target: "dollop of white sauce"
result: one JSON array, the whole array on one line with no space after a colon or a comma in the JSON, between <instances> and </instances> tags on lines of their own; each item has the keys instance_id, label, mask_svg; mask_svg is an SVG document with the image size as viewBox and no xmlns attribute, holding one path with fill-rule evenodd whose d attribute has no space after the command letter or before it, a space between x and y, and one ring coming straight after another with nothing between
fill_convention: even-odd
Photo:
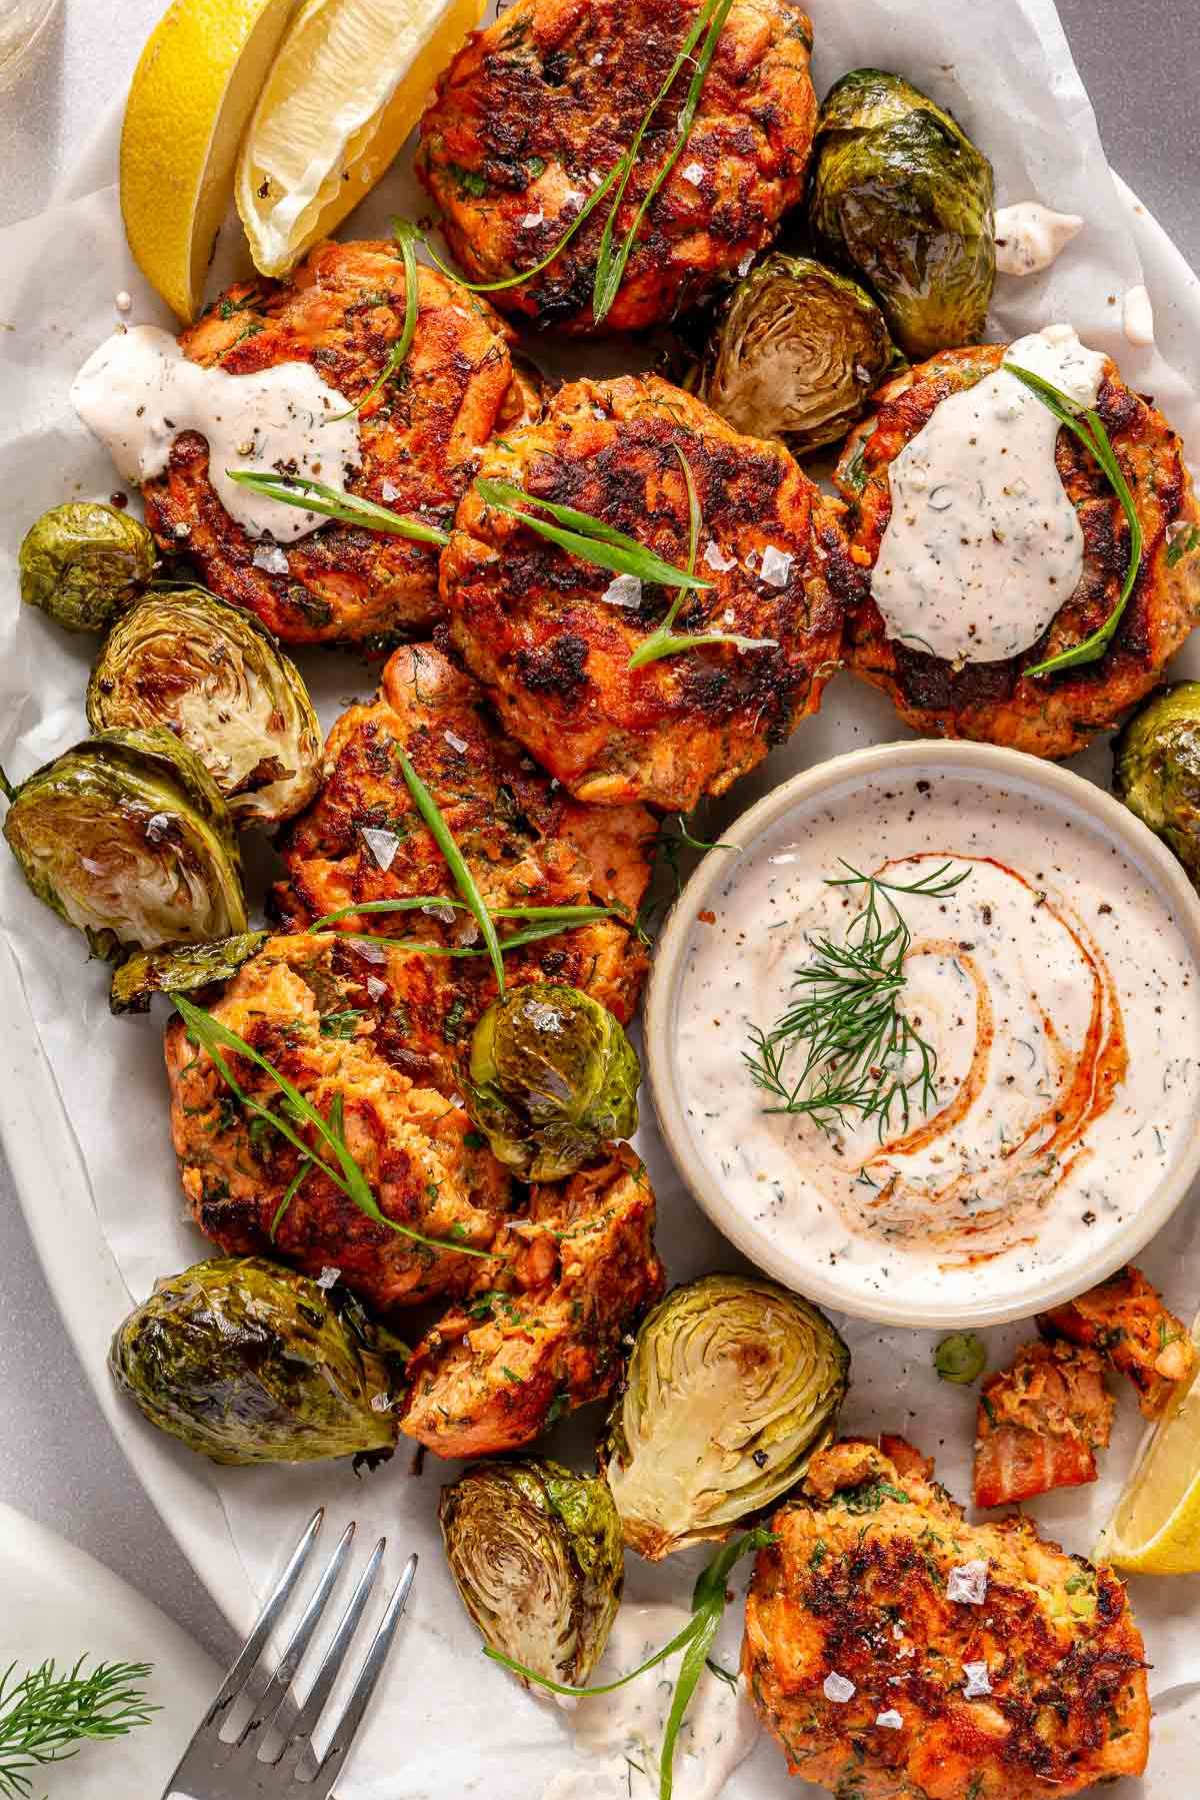
<instances>
[{"instance_id":1,"label":"dollop of white sauce","mask_svg":"<svg viewBox=\"0 0 1200 1800\"><path fill-rule=\"evenodd\" d=\"M1152 300L1145 285L1138 285L1126 291L1123 300L1123 329L1127 342L1136 347L1152 347L1155 342L1155 326Z\"/></svg>"},{"instance_id":2,"label":"dollop of white sauce","mask_svg":"<svg viewBox=\"0 0 1200 1800\"><path fill-rule=\"evenodd\" d=\"M1042 272L1051 267L1065 248L1082 231L1085 221L1080 215L1057 213L1038 202L1026 201L997 210L995 228L997 271L1002 274L1021 277Z\"/></svg>"},{"instance_id":3,"label":"dollop of white sauce","mask_svg":"<svg viewBox=\"0 0 1200 1800\"><path fill-rule=\"evenodd\" d=\"M613 1693L569 1703L564 1709L582 1759L554 1774L540 1800L657 1800L659 1789L659 1752L681 1658L677 1656ZM673 1763L675 1800L716 1800L731 1773L752 1749L758 1733L757 1722L739 1677L736 1689L706 1669L699 1682L678 1739ZM681 1630L691 1616L683 1607L662 1604L637 1606L626 1603L619 1612L603 1656L591 1679L593 1684L612 1679L645 1660ZM727 1662L736 1656L741 1607L732 1606L735 1630L724 1653ZM714 1646L714 1661L723 1653Z\"/></svg>"},{"instance_id":4,"label":"dollop of white sauce","mask_svg":"<svg viewBox=\"0 0 1200 1800\"><path fill-rule=\"evenodd\" d=\"M264 496L230 480L226 470L246 468L266 473L283 469L339 487L362 465L357 416L346 416L350 403L308 363L288 362L257 373L233 375L189 361L172 334L152 326L136 326L111 335L85 362L71 388L71 401L79 417L107 447L123 479L139 483L164 473L175 438L185 431L197 431L209 441L209 478L227 512L253 537L292 543L326 523L325 517Z\"/></svg>"},{"instance_id":5,"label":"dollop of white sauce","mask_svg":"<svg viewBox=\"0 0 1200 1800\"><path fill-rule=\"evenodd\" d=\"M1101 827L1074 809L932 767L861 780L796 808L761 845L728 860L727 883L711 904L716 920L694 925L678 999L676 1054L688 1124L704 1162L736 1208L771 1242L815 1271L834 1270L847 1295L946 1311L1040 1280L1085 1252L1097 1256L1144 1207L1186 1148L1200 1104L1200 979L1187 942L1164 899ZM913 938L901 1007L937 1052L936 1091L928 1113L914 1088L909 1127L895 1110L883 1135L853 1114L829 1135L802 1115L770 1115L743 1062L752 1026L768 1030L796 1000L795 972L811 960L813 938L841 940L862 897L825 883L846 864L908 882L947 861L970 873L945 897L895 896ZM802 1052L784 1067L798 1075Z\"/></svg>"},{"instance_id":6,"label":"dollop of white sauce","mask_svg":"<svg viewBox=\"0 0 1200 1800\"><path fill-rule=\"evenodd\" d=\"M1047 407L1003 367L968 390L947 397L889 467L892 510L872 580L872 592L892 638L952 662L991 662L1011 657L1035 644L1078 585L1083 569L1084 541L1079 519L1058 474L1055 458L1059 424ZM1070 325L1055 325L1013 343L1005 359L1046 379L1083 406L1095 405L1107 359L1083 346Z\"/></svg>"}]
</instances>

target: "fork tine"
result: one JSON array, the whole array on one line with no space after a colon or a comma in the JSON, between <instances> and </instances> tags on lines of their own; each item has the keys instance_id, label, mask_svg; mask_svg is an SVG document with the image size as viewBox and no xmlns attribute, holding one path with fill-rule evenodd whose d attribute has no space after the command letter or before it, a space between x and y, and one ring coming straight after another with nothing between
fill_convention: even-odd
<instances>
[{"instance_id":1,"label":"fork tine","mask_svg":"<svg viewBox=\"0 0 1200 1800\"><path fill-rule=\"evenodd\" d=\"M239 1655L230 1669L202 1725L201 1730L212 1723L241 1692L249 1675L257 1664L281 1613L284 1609L306 1564L324 1520L324 1508L320 1507L312 1516L275 1587L269 1596Z\"/></svg>"},{"instance_id":2,"label":"fork tine","mask_svg":"<svg viewBox=\"0 0 1200 1800\"><path fill-rule=\"evenodd\" d=\"M380 1677L413 1584L418 1563L417 1554L411 1554L401 1575L319 1768L318 1779L330 1787L340 1773Z\"/></svg>"},{"instance_id":3,"label":"fork tine","mask_svg":"<svg viewBox=\"0 0 1200 1800\"><path fill-rule=\"evenodd\" d=\"M312 1686L288 1735L279 1762L296 1762L309 1744L341 1668L371 1594L386 1548L386 1539L379 1539L347 1606L315 1677Z\"/></svg>"},{"instance_id":4,"label":"fork tine","mask_svg":"<svg viewBox=\"0 0 1200 1800\"><path fill-rule=\"evenodd\" d=\"M295 1628L275 1671L255 1704L252 1714L238 1740L241 1745L253 1734L257 1738L274 1717L289 1689L328 1602L330 1595L340 1576L356 1532L356 1524L352 1521L346 1528Z\"/></svg>"}]
</instances>

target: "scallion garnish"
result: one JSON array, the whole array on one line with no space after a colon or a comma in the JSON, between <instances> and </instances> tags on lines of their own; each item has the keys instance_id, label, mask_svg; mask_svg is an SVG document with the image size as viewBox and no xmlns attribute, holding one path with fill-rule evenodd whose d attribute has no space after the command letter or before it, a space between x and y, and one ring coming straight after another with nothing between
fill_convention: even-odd
<instances>
[{"instance_id":1,"label":"scallion garnish","mask_svg":"<svg viewBox=\"0 0 1200 1800\"><path fill-rule=\"evenodd\" d=\"M228 478L271 499L340 521L442 548L449 542L449 534L445 531L366 499L305 476L244 469L226 469Z\"/></svg>"},{"instance_id":2,"label":"scallion garnish","mask_svg":"<svg viewBox=\"0 0 1200 1800\"><path fill-rule=\"evenodd\" d=\"M436 895L432 896L378 900L346 906L322 917L306 928L313 932L320 931L349 916L393 913L447 907L465 911L473 911L466 901L449 896ZM557 923L565 926L591 923L616 914L616 909L598 905L573 905L571 906L511 907L491 909L492 919L516 919Z\"/></svg>"},{"instance_id":3,"label":"scallion garnish","mask_svg":"<svg viewBox=\"0 0 1200 1800\"><path fill-rule=\"evenodd\" d=\"M827 1132L847 1125L847 1114L876 1121L880 1142L896 1108L906 1131L910 1123L913 1089L926 1115L936 1100L937 1052L900 1007L907 978L903 967L913 938L892 896L898 894L941 898L953 892L971 873L947 862L908 885L863 873L845 864L848 874L826 881L830 887L863 887L866 899L839 942L825 936L812 940L813 960L796 971L793 986L800 996L769 1032L751 1030L752 1051L743 1054L752 1079L773 1101L767 1112L806 1116ZM801 1046L804 1059L795 1077L784 1073L788 1055Z\"/></svg>"},{"instance_id":4,"label":"scallion garnish","mask_svg":"<svg viewBox=\"0 0 1200 1800\"><path fill-rule=\"evenodd\" d=\"M744 650L776 647L776 639L753 639L735 634L712 631L697 633L677 633L673 631L674 623L690 589L713 585L694 577L702 518L699 499L691 467L679 445L673 445L684 474L689 506L689 548L685 581L662 622L631 655L628 667L634 669L679 652L705 645L727 643Z\"/></svg>"},{"instance_id":5,"label":"scallion garnish","mask_svg":"<svg viewBox=\"0 0 1200 1800\"><path fill-rule=\"evenodd\" d=\"M508 277L481 283L466 282L443 262L426 240L427 251L437 267L474 293L492 293L520 286L546 270L559 256L589 216L615 188L602 237L593 283L593 319L599 326L616 298L630 254L646 213L685 146L719 37L733 0L705 0L663 82L644 114L630 143L608 175L587 200L550 252L529 268ZM688 92L678 118L674 142L665 162L651 184L618 251L612 249L618 211L648 129L703 35L705 40L695 64Z\"/></svg>"},{"instance_id":6,"label":"scallion garnish","mask_svg":"<svg viewBox=\"0 0 1200 1800\"><path fill-rule=\"evenodd\" d=\"M694 570L684 571L658 557L637 540L588 513L537 498L515 484L491 479L478 479L474 486L488 507L517 520L537 534L586 561L618 574L630 574L641 580L679 588L686 591L694 587L712 587L710 582L696 580ZM550 524L526 510L529 506L549 513L556 524Z\"/></svg>"},{"instance_id":7,"label":"scallion garnish","mask_svg":"<svg viewBox=\"0 0 1200 1800\"><path fill-rule=\"evenodd\" d=\"M461 896L476 919L495 973L499 996L505 996L505 977L501 947L494 923L468 865L431 793L415 770L405 751L397 745L395 751L405 781L415 805L442 853Z\"/></svg>"},{"instance_id":8,"label":"scallion garnish","mask_svg":"<svg viewBox=\"0 0 1200 1800\"><path fill-rule=\"evenodd\" d=\"M380 374L364 394L346 411L323 422L330 423L337 422L358 413L386 384L407 359L414 338L419 312L419 279L415 245L422 240L417 228L405 219L397 217L392 220L392 229L400 250L404 268L405 284L405 314L400 336L396 341Z\"/></svg>"},{"instance_id":9,"label":"scallion garnish","mask_svg":"<svg viewBox=\"0 0 1200 1800\"><path fill-rule=\"evenodd\" d=\"M600 325L615 301L629 258L646 214L684 148L693 123L706 77L733 0L710 0L700 12L675 65L635 135L624 160L626 165L604 228L594 278L592 310L595 324ZM658 108L666 98L677 75L703 30L707 33L696 61L688 92L678 118L674 143L653 179L618 250L614 254L613 243L617 215L644 136Z\"/></svg>"},{"instance_id":10,"label":"scallion garnish","mask_svg":"<svg viewBox=\"0 0 1200 1800\"><path fill-rule=\"evenodd\" d=\"M1119 599L1104 624L1083 641L1024 671L1029 678L1041 677L1057 671L1101 660L1117 629L1140 574L1144 535L1133 497L1108 433L1096 409L1080 407L1072 398L1039 375L1007 361L1002 366L1040 400L1065 428L1071 431L1098 462L1120 502L1130 533L1129 563Z\"/></svg>"},{"instance_id":11,"label":"scallion garnish","mask_svg":"<svg viewBox=\"0 0 1200 1800\"><path fill-rule=\"evenodd\" d=\"M673 1789L673 1760L679 1734L727 1606L727 1580L734 1566L746 1554L754 1553L778 1541L772 1532L762 1527L741 1534L722 1547L696 1581L693 1593L691 1619L668 1643L634 1670L612 1682L584 1688L568 1686L543 1676L487 1645L485 1655L526 1680L556 1694L574 1698L611 1694L664 1662L673 1655L683 1653L664 1732L659 1761L659 1800L671 1800Z\"/></svg>"},{"instance_id":12,"label":"scallion garnish","mask_svg":"<svg viewBox=\"0 0 1200 1800\"><path fill-rule=\"evenodd\" d=\"M334 1103L329 1121L280 1070L230 1027L182 995L173 995L172 1002L184 1020L190 1038L204 1049L242 1108L284 1137L310 1165L314 1166L341 1190L366 1217L394 1232L439 1251L488 1259L492 1253L455 1242L432 1238L394 1220L381 1211L362 1170L346 1143L338 1099ZM249 1096L237 1080L223 1054L225 1049L243 1057L265 1073L282 1094L291 1120L311 1126L337 1159L337 1169L310 1147L288 1120ZM286 1209L280 1206L270 1227L272 1238ZM300 1184L294 1179L286 1197L289 1204Z\"/></svg>"}]
</instances>

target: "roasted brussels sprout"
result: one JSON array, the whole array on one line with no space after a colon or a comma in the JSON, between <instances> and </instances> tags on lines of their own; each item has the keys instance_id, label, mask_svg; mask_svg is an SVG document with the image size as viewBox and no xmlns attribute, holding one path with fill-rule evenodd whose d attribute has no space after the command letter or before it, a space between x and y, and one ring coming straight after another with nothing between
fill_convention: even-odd
<instances>
[{"instance_id":1,"label":"roasted brussels sprout","mask_svg":"<svg viewBox=\"0 0 1200 1800\"><path fill-rule=\"evenodd\" d=\"M812 259L776 253L766 258L732 292L709 345L702 398L739 431L755 437L781 439L799 455L840 440L863 414L871 393L893 363L895 353L881 309L855 281L831 271Z\"/></svg>"},{"instance_id":2,"label":"roasted brussels sprout","mask_svg":"<svg viewBox=\"0 0 1200 1800\"><path fill-rule=\"evenodd\" d=\"M28 531L18 551L21 600L40 608L66 629L77 632L104 631L118 612L139 595L151 581L158 554L152 534L138 519L99 502L80 501L65 503L43 514Z\"/></svg>"},{"instance_id":3,"label":"roasted brussels sprout","mask_svg":"<svg viewBox=\"0 0 1200 1800\"><path fill-rule=\"evenodd\" d=\"M1157 691L1133 714L1114 741L1114 789L1120 799L1172 849L1195 886L1200 889L1200 681L1182 681Z\"/></svg>"},{"instance_id":4,"label":"roasted brussels sprout","mask_svg":"<svg viewBox=\"0 0 1200 1800\"><path fill-rule=\"evenodd\" d=\"M576 1172L607 1141L628 1138L637 1128L638 1057L617 1019L589 995L569 986L541 983L518 988L486 1010L475 1028L471 1045L467 1111L488 1137L495 1155L530 1181L554 1181Z\"/></svg>"},{"instance_id":5,"label":"roasted brussels sprout","mask_svg":"<svg viewBox=\"0 0 1200 1800\"><path fill-rule=\"evenodd\" d=\"M849 1379L849 1349L824 1315L806 1301L763 1278L717 1274L673 1290L643 1321L629 1360L625 1385L610 1418L601 1454L628 1547L653 1561L702 1541L723 1538L737 1521L770 1505L800 1478L811 1456L831 1440Z\"/></svg>"},{"instance_id":6,"label":"roasted brussels sprout","mask_svg":"<svg viewBox=\"0 0 1200 1800\"><path fill-rule=\"evenodd\" d=\"M103 732L83 741L29 777L14 793L3 832L33 892L67 921L85 931L95 953L112 959L122 948L142 949L228 937L245 931L247 922L238 852L228 811L212 780L194 754L167 730Z\"/></svg>"},{"instance_id":7,"label":"roasted brussels sprout","mask_svg":"<svg viewBox=\"0 0 1200 1800\"><path fill-rule=\"evenodd\" d=\"M826 98L817 128L808 220L818 252L864 278L876 294L897 344L915 362L942 350L980 341L996 277L993 168L949 114L899 76L864 68L843 77Z\"/></svg>"},{"instance_id":8,"label":"roasted brussels sprout","mask_svg":"<svg viewBox=\"0 0 1200 1800\"><path fill-rule=\"evenodd\" d=\"M194 751L209 771L238 823L278 824L301 810L317 792L323 735L300 672L257 623L198 587L149 594L117 620L103 647L87 689L87 715L94 730L166 726Z\"/></svg>"},{"instance_id":9,"label":"roasted brussels sprout","mask_svg":"<svg viewBox=\"0 0 1200 1800\"><path fill-rule=\"evenodd\" d=\"M584 1685L602 1652L620 1601L625 1567L620 1521L604 1479L578 1477L553 1462L532 1460L477 1464L442 1492L439 1514L449 1565L464 1604L489 1646L545 1678L569 1685Z\"/></svg>"},{"instance_id":10,"label":"roasted brussels sprout","mask_svg":"<svg viewBox=\"0 0 1200 1800\"><path fill-rule=\"evenodd\" d=\"M187 945L134 954L114 970L110 990L110 1010L115 1014L148 1012L154 993L188 993L217 981L229 980L256 954L270 934L262 930L247 932L215 942Z\"/></svg>"},{"instance_id":11,"label":"roasted brussels sprout","mask_svg":"<svg viewBox=\"0 0 1200 1800\"><path fill-rule=\"evenodd\" d=\"M384 1454L393 1450L402 1395L403 1360L399 1343L370 1321L344 1289L326 1289L306 1276L258 1258L222 1258L203 1262L158 1284L153 1295L129 1315L113 1337L108 1366L117 1384L151 1423L217 1463L238 1465Z\"/></svg>"}]
</instances>

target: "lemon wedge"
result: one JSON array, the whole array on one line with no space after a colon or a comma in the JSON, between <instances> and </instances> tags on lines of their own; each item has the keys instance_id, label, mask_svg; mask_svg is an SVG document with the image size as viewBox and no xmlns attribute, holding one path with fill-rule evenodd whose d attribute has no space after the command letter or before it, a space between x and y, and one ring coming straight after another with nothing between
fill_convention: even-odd
<instances>
[{"instance_id":1,"label":"lemon wedge","mask_svg":"<svg viewBox=\"0 0 1200 1800\"><path fill-rule=\"evenodd\" d=\"M231 201L238 146L292 12L295 0L175 0L147 41L131 83L120 147L120 196L127 237L133 255L148 280L180 317L188 321L198 312L215 239Z\"/></svg>"},{"instance_id":2,"label":"lemon wedge","mask_svg":"<svg viewBox=\"0 0 1200 1800\"><path fill-rule=\"evenodd\" d=\"M305 0L288 32L257 105L239 160L235 195L257 269L271 276L285 275L312 244L331 233L379 180L416 124L439 75L483 15L483 0Z\"/></svg>"},{"instance_id":3,"label":"lemon wedge","mask_svg":"<svg viewBox=\"0 0 1200 1800\"><path fill-rule=\"evenodd\" d=\"M1113 1516L1097 1544L1094 1559L1132 1573L1177 1574L1200 1572L1200 1375L1147 1436ZM1193 1326L1193 1340L1200 1351L1200 1316Z\"/></svg>"}]
</instances>

